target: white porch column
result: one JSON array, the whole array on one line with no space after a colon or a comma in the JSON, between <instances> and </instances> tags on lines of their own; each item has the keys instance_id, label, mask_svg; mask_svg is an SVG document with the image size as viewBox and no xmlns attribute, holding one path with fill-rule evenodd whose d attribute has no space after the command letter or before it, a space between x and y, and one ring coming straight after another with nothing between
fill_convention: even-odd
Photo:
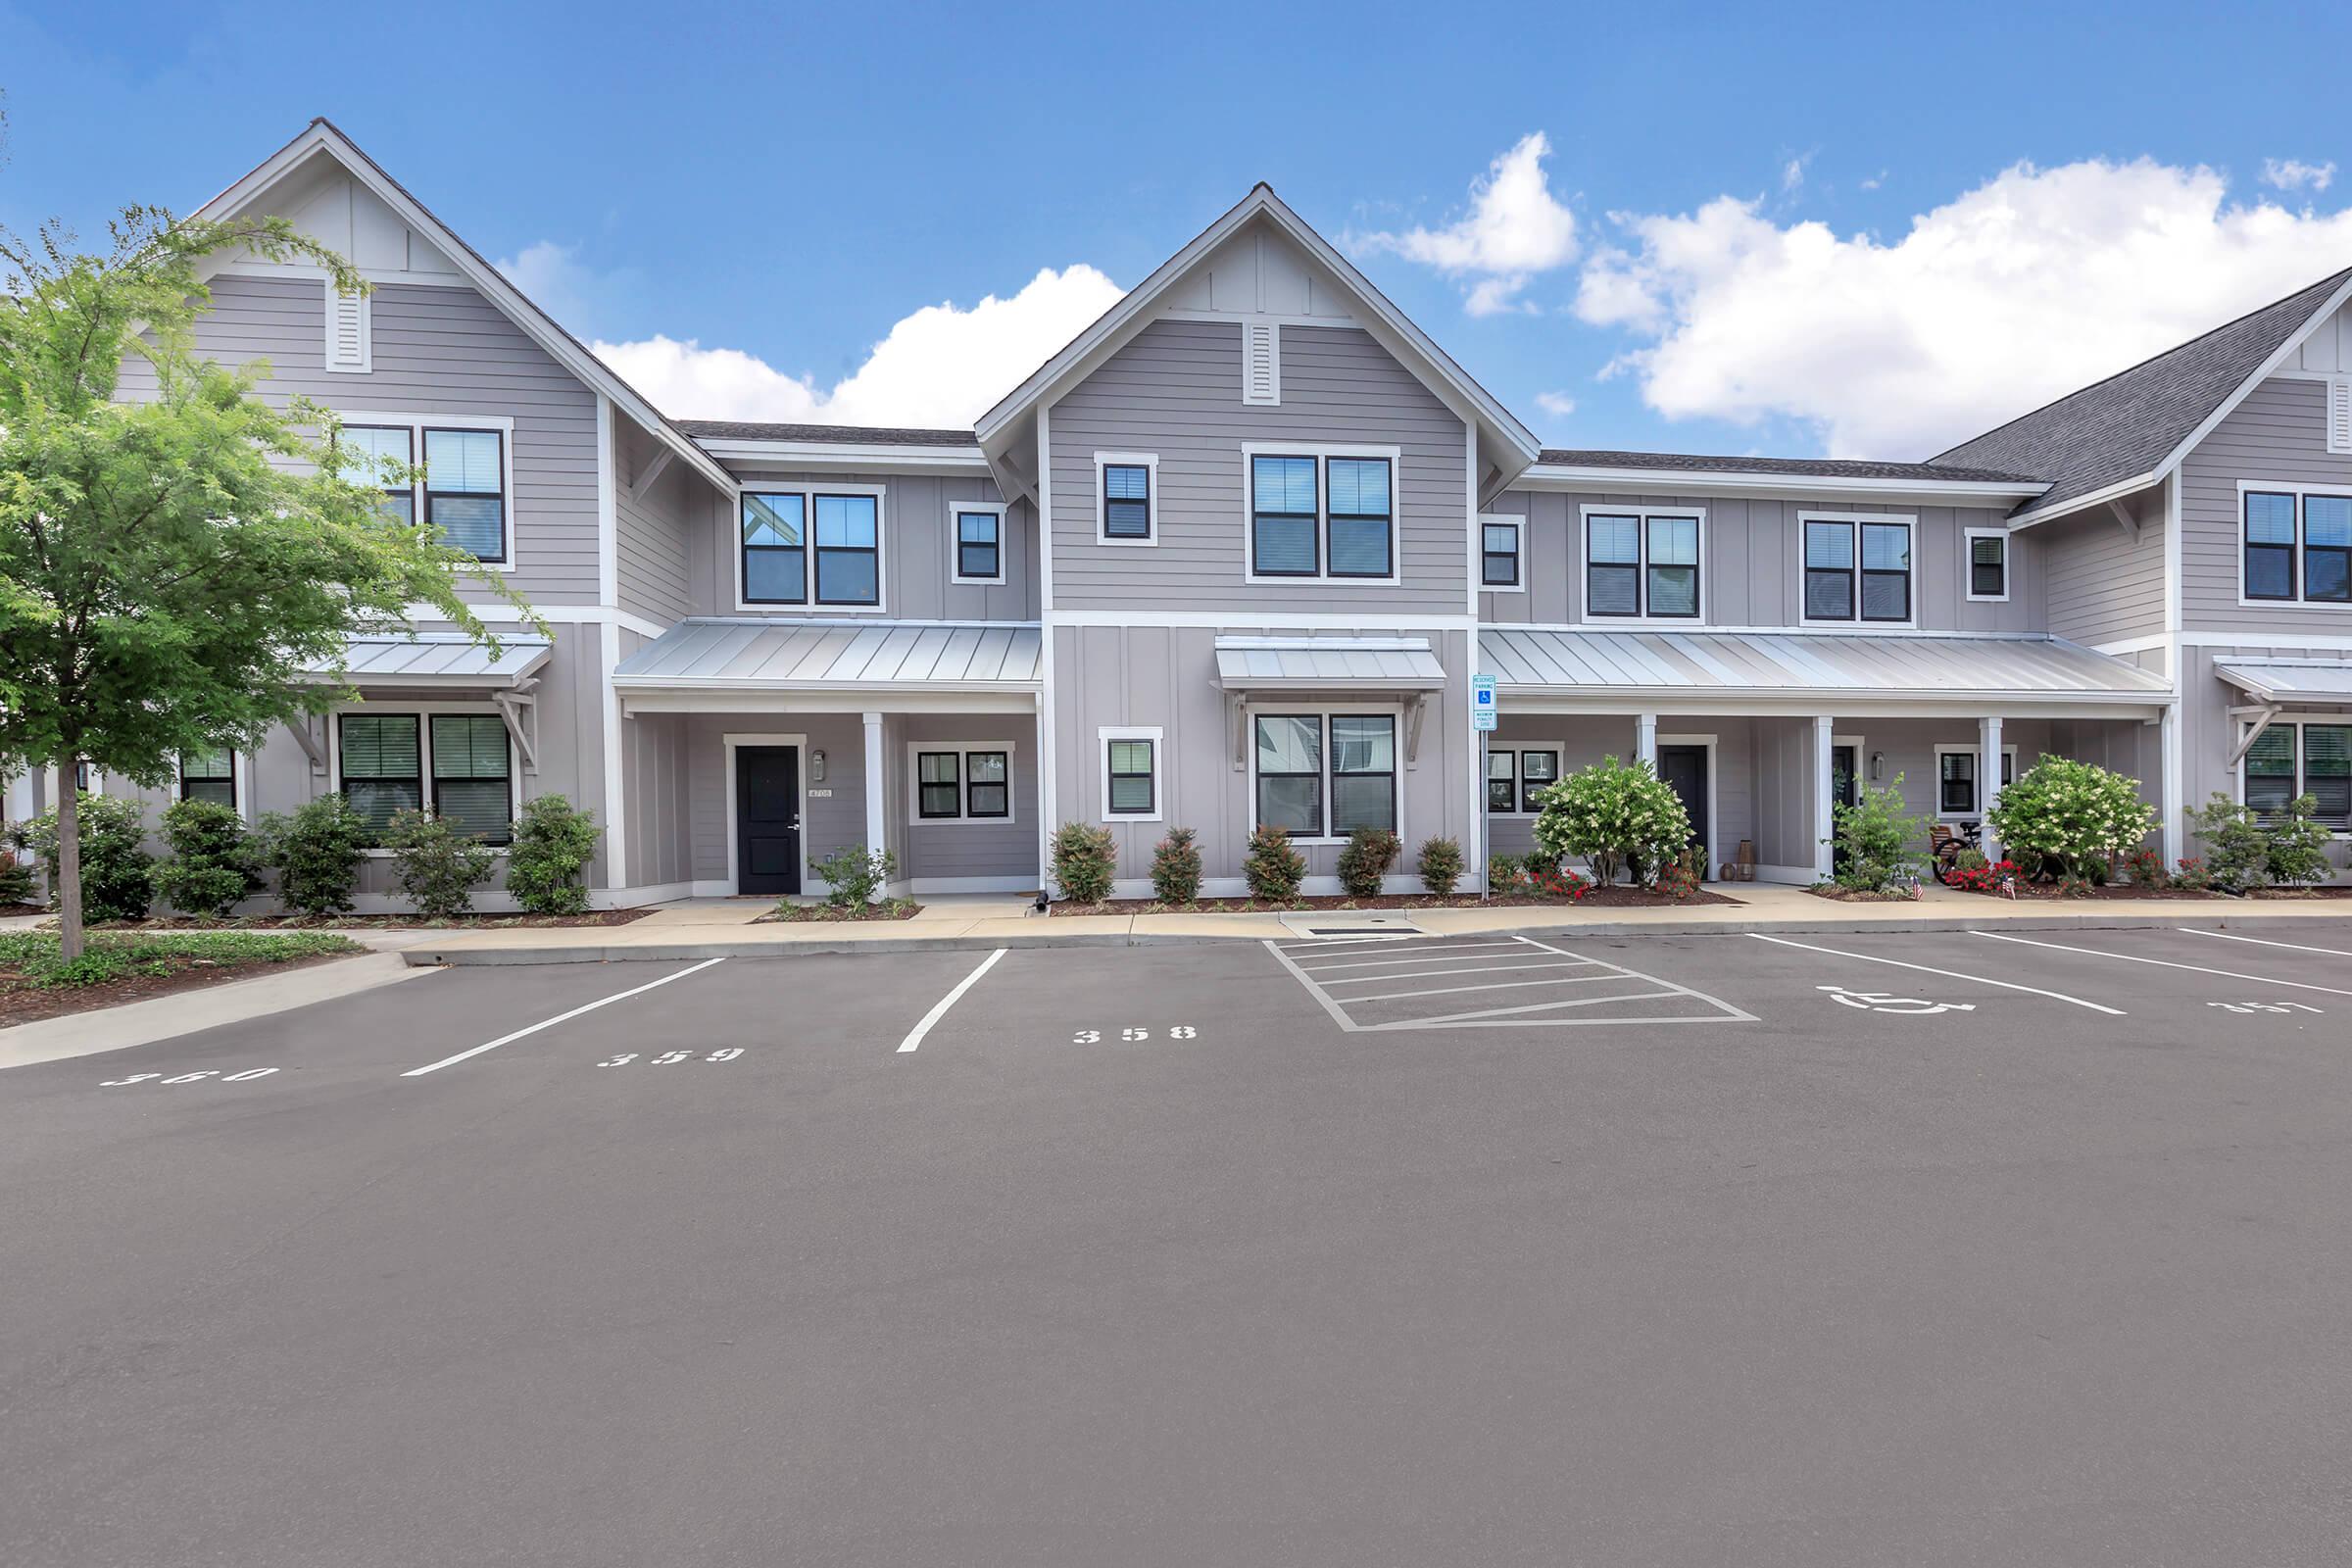
<instances>
[{"instance_id":1,"label":"white porch column","mask_svg":"<svg viewBox=\"0 0 2352 1568\"><path fill-rule=\"evenodd\" d=\"M1979 792L1983 830L1982 849L1988 862L1997 862L2002 857L1991 819L1991 809L1998 803L2001 785L2002 760L2002 718L1997 715L1986 715L1981 719L1979 777Z\"/></svg>"},{"instance_id":2,"label":"white porch column","mask_svg":"<svg viewBox=\"0 0 2352 1568\"><path fill-rule=\"evenodd\" d=\"M1814 786L1814 859L1816 875L1825 881L1832 875L1834 867L1833 840L1835 832L1834 807L1836 791L1833 769L1833 741L1835 722L1832 716L1816 716L1812 721L1812 778Z\"/></svg>"},{"instance_id":3,"label":"white porch column","mask_svg":"<svg viewBox=\"0 0 2352 1568\"><path fill-rule=\"evenodd\" d=\"M2159 722L2160 767L2161 841L2165 866L2169 870L2176 869L2185 854L2183 801L2180 797L2182 778L2180 727L2180 705L2177 701L2164 707Z\"/></svg>"},{"instance_id":4,"label":"white porch column","mask_svg":"<svg viewBox=\"0 0 2352 1568\"><path fill-rule=\"evenodd\" d=\"M1636 715L1636 760L1647 763L1654 772L1657 764L1657 714L1653 712L1641 712Z\"/></svg>"},{"instance_id":5,"label":"white porch column","mask_svg":"<svg viewBox=\"0 0 2352 1568\"><path fill-rule=\"evenodd\" d=\"M884 750L883 713L867 710L863 715L863 740L865 830L866 847L870 853L879 854L886 848Z\"/></svg>"}]
</instances>

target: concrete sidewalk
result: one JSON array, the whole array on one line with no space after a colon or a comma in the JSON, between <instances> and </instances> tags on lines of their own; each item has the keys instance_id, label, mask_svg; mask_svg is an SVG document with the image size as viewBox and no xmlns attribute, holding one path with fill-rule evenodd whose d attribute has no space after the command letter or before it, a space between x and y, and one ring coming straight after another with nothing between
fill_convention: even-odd
<instances>
[{"instance_id":1,"label":"concrete sidewalk","mask_svg":"<svg viewBox=\"0 0 2352 1568\"><path fill-rule=\"evenodd\" d=\"M513 928L453 934L428 933L403 955L414 965L530 964L1057 946L1102 947L1298 938L1299 914L1182 912L1071 916L1039 916L1018 899L938 900L907 920L758 922L767 907L755 900L692 901L618 927ZM1583 938L1636 935L1965 930L1988 925L2043 930L2236 925L2254 920L2352 918L2352 901L2180 900L2004 901L1932 886L1919 903L1844 904L1786 885L1746 884L1722 890L1740 903L1639 909L1529 906L1380 911L1408 916L1412 930L1429 935L1514 934ZM1318 923L1342 925L1374 911L1311 910Z\"/></svg>"}]
</instances>

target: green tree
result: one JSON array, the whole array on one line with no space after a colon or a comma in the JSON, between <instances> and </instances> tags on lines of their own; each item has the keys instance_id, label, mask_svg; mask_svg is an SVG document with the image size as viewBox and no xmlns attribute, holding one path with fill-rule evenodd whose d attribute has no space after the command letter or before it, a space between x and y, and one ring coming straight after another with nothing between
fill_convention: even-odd
<instances>
[{"instance_id":1,"label":"green tree","mask_svg":"<svg viewBox=\"0 0 2352 1568\"><path fill-rule=\"evenodd\" d=\"M168 780L176 754L253 743L272 724L324 709L347 694L337 682L303 678L307 668L338 666L351 635L408 629L412 605L490 640L456 591L460 573L479 570L469 557L382 510L381 487L408 477L335 445L333 414L299 397L276 409L258 396L268 364L229 368L195 355L194 323L211 305L198 264L220 250L324 267L339 288L366 290L351 265L275 218L182 223L162 210L131 207L113 222L105 254L76 254L72 237L50 224L30 244L0 230L0 767L52 764L69 781L81 761L148 786ZM84 946L74 794L61 793L59 906L63 955L70 959ZM144 365L139 398L117 402L125 365ZM498 577L480 574L494 592L514 599Z\"/></svg>"}]
</instances>

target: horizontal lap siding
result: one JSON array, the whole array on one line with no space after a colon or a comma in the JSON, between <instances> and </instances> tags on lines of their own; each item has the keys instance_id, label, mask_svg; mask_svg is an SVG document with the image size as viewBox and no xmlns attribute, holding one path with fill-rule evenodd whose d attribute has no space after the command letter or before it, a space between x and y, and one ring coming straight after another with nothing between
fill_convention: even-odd
<instances>
[{"instance_id":1,"label":"horizontal lap siding","mask_svg":"<svg viewBox=\"0 0 2352 1568\"><path fill-rule=\"evenodd\" d=\"M2276 378L2261 383L2185 460L2181 468L2183 532L2181 551L2183 626L2188 630L2256 631L2322 636L2352 635L2352 606L2239 606L2240 481L2352 489L2352 455L2328 454L2325 436L2325 383L2311 380Z\"/></svg>"},{"instance_id":2,"label":"horizontal lap siding","mask_svg":"<svg viewBox=\"0 0 2352 1568\"><path fill-rule=\"evenodd\" d=\"M2039 550L2047 573L2048 629L2056 635L2092 645L2161 633L2166 627L2165 521L2163 505L2151 497L2137 508L2138 536L2134 541L2106 509L2049 523L2019 537Z\"/></svg>"},{"instance_id":3,"label":"horizontal lap siding","mask_svg":"<svg viewBox=\"0 0 2352 1568\"><path fill-rule=\"evenodd\" d=\"M715 492L682 464L671 463L644 495L632 495L631 488L662 448L644 433L617 419L616 441L620 447L621 482L616 485L615 567L618 604L620 609L665 623L696 612L691 562L693 536L721 525Z\"/></svg>"},{"instance_id":4,"label":"horizontal lap siding","mask_svg":"<svg viewBox=\"0 0 2352 1568\"><path fill-rule=\"evenodd\" d=\"M596 397L491 304L469 288L382 284L371 295L372 370L367 374L325 371L323 286L316 279L220 275L211 282L214 309L198 319L198 353L232 366L267 359L271 373L259 390L273 405L302 394L334 408L399 415L510 417L514 419L512 547L517 566L507 580L526 597L547 604L594 604L598 597ZM136 359L124 367L122 396L134 399L153 396L153 370ZM478 587L466 588L469 600L490 597Z\"/></svg>"},{"instance_id":5,"label":"horizontal lap siding","mask_svg":"<svg viewBox=\"0 0 2352 1568\"><path fill-rule=\"evenodd\" d=\"M1051 409L1055 608L1152 611L1337 611L1459 613L1464 606L1466 560L1465 426L1425 386L1359 328L1281 327L1282 404L1248 408L1241 403L1241 326L1237 322L1164 319L1152 324ZM1326 581L1245 584L1246 500L1242 446L1288 441L1305 446L1383 445L1402 450L1396 485L1400 584L1372 586ZM1157 454L1159 543L1147 549L1103 545L1098 541L1096 451Z\"/></svg>"}]
</instances>

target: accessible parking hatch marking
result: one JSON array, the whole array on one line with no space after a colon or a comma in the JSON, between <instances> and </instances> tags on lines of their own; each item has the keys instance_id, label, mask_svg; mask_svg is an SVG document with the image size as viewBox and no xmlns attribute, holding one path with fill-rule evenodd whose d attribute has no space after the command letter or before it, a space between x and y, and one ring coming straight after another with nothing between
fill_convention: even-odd
<instances>
[{"instance_id":1,"label":"accessible parking hatch marking","mask_svg":"<svg viewBox=\"0 0 2352 1568\"><path fill-rule=\"evenodd\" d=\"M1528 937L1516 936L1494 941L1435 937L1390 945L1397 950L1375 958L1351 954L1339 962L1313 961L1332 942L1263 943L1345 1031L1367 1032L1435 1028L1577 1026L1755 1021L1754 1016L1719 999L1663 978L1573 953ZM1415 1016L1408 1009L1422 999L1556 987L1559 994L1545 1001ZM1457 984L1458 977L1515 971L1540 977ZM1632 985L1642 989L1596 997L1582 989L1598 985ZM1660 1004L1704 1007L1704 1013L1673 1013ZM1357 1015L1379 1004L1389 1015ZM1596 1016L1587 1009L1613 1007L1617 1010ZM1355 988L1384 985L1391 988L1368 993Z\"/></svg>"}]
</instances>

